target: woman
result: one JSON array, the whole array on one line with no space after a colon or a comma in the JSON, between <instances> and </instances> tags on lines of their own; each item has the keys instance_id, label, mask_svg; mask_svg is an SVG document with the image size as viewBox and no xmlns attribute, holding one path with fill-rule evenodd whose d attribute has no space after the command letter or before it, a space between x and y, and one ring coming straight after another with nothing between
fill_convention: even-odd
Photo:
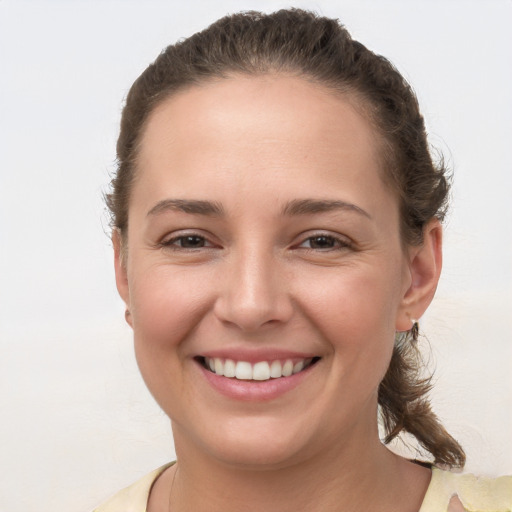
<instances>
[{"instance_id":1,"label":"woman","mask_svg":"<svg viewBox=\"0 0 512 512\"><path fill-rule=\"evenodd\" d=\"M431 511L452 510L509 510L512 504L511 479L487 481L457 475L392 454L378 438L379 405L388 443L402 431L413 434L438 466L463 467L464 451L434 416L425 397L430 383L421 377L416 360L417 321L432 301L441 271L442 222L448 189L444 167L433 165L415 95L391 64L352 39L337 22L294 9L268 15L248 13L225 17L204 31L166 49L132 86L124 109L118 146L119 167L108 202L112 214L117 288L126 305L126 319L133 329L137 360L146 384L172 423L178 463L160 468L98 509L102 512L120 511L313 510Z\"/></svg>"}]
</instances>

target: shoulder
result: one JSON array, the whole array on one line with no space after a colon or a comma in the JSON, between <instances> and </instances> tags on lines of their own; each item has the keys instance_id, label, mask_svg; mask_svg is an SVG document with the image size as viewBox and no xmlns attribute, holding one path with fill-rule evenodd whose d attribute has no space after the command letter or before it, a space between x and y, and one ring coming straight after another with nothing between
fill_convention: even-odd
<instances>
[{"instance_id":1,"label":"shoulder","mask_svg":"<svg viewBox=\"0 0 512 512\"><path fill-rule=\"evenodd\" d=\"M496 478L488 478L480 477L470 474L459 474L434 468L432 472L432 479L428 489L420 512L439 512L464 510L468 511L491 512L512 512L512 476L507 476Z\"/></svg>"},{"instance_id":2,"label":"shoulder","mask_svg":"<svg viewBox=\"0 0 512 512\"><path fill-rule=\"evenodd\" d=\"M120 491L99 507L92 512L146 512L146 508L151 488L154 483L163 471L175 463L169 463L153 471L128 487Z\"/></svg>"}]
</instances>

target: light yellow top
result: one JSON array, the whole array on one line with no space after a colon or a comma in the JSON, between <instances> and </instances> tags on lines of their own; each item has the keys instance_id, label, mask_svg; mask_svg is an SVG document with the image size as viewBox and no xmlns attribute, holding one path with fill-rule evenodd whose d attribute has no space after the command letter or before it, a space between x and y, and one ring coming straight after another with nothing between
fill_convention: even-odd
<instances>
[{"instance_id":1,"label":"light yellow top","mask_svg":"<svg viewBox=\"0 0 512 512\"><path fill-rule=\"evenodd\" d=\"M448 506L452 497L457 495L466 512L512 512L512 476L501 477L494 479L480 478L470 474L457 474L436 468L432 469L432 479L419 512L449 512ZM147 503L152 484L162 472L172 464L167 464L150 473L132 485L121 491L108 501L92 512L146 512Z\"/></svg>"},{"instance_id":2,"label":"light yellow top","mask_svg":"<svg viewBox=\"0 0 512 512\"><path fill-rule=\"evenodd\" d=\"M464 510L468 512L512 512L512 476L505 476L493 479L489 478L483 478L470 474L457 474L435 468L432 471L432 478L423 502L419 512L446 512L452 510L462 510L455 508L447 509L452 496L457 496L462 504Z\"/></svg>"},{"instance_id":3,"label":"light yellow top","mask_svg":"<svg viewBox=\"0 0 512 512\"><path fill-rule=\"evenodd\" d=\"M92 512L146 512L146 509L150 491L153 484L163 471L173 464L174 462L156 469L128 487L120 491L104 504Z\"/></svg>"}]
</instances>

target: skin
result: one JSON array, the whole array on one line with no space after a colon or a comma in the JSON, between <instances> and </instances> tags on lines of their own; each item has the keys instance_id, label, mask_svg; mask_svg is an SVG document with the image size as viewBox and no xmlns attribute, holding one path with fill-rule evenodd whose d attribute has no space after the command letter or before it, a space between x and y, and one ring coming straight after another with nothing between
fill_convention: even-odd
<instances>
[{"instance_id":1,"label":"skin","mask_svg":"<svg viewBox=\"0 0 512 512\"><path fill-rule=\"evenodd\" d=\"M127 245L122 252L120 234L114 233L116 281L129 312L128 321L133 328L137 360L147 386L171 420L179 464L166 471L153 486L148 511L167 511L172 480L172 510L220 511L365 510L418 511L429 482L431 472L391 453L379 440L377 428L377 390L390 361L395 332L409 329L413 318L420 318L433 297L441 269L441 227L435 219L426 226L423 246L404 248L400 238L397 198L387 185L380 166L378 137L353 100L296 77L269 75L258 77L236 76L183 90L156 107L143 134L136 180L130 200ZM195 358L211 350L254 351L279 349L313 354L320 358L297 387L270 401L234 400L211 388ZM340 201L353 206L306 213L289 212L298 200ZM168 199L209 201L220 207L221 212L188 213L169 205ZM182 246L192 235L193 248Z\"/></svg>"}]
</instances>

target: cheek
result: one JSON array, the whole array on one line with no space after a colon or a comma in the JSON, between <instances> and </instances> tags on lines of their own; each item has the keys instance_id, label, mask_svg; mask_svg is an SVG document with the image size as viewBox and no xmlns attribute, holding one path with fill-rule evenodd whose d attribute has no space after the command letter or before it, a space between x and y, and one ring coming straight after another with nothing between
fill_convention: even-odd
<instances>
[{"instance_id":1,"label":"cheek","mask_svg":"<svg viewBox=\"0 0 512 512\"><path fill-rule=\"evenodd\" d=\"M135 355L142 376L149 390L162 408L170 416L172 412L179 411L183 401L188 402L189 390L186 385L187 379L184 362L191 354L190 344L182 342L190 339L192 334L204 317L209 307L208 288L204 286L204 275L202 279L190 269L161 266L156 266L138 274L131 284L130 292L133 326Z\"/></svg>"},{"instance_id":2,"label":"cheek","mask_svg":"<svg viewBox=\"0 0 512 512\"><path fill-rule=\"evenodd\" d=\"M371 271L364 267L357 271L350 269L343 269L323 277L316 274L315 279L303 283L309 299L301 304L305 314L329 343L337 365L342 367L342 372L364 376L372 376L371 380L380 380L384 375L390 360L394 341L395 329L395 321L399 300L399 291L391 269L386 272L377 268Z\"/></svg>"},{"instance_id":3,"label":"cheek","mask_svg":"<svg viewBox=\"0 0 512 512\"><path fill-rule=\"evenodd\" d=\"M159 359L165 351L168 357L170 348L176 357L183 357L181 350L181 343L195 327L209 307L209 300L208 289L204 285L204 279L190 269L173 268L165 267L155 267L138 275L137 279L133 280L130 292L135 346L138 359L147 358Z\"/></svg>"}]
</instances>

